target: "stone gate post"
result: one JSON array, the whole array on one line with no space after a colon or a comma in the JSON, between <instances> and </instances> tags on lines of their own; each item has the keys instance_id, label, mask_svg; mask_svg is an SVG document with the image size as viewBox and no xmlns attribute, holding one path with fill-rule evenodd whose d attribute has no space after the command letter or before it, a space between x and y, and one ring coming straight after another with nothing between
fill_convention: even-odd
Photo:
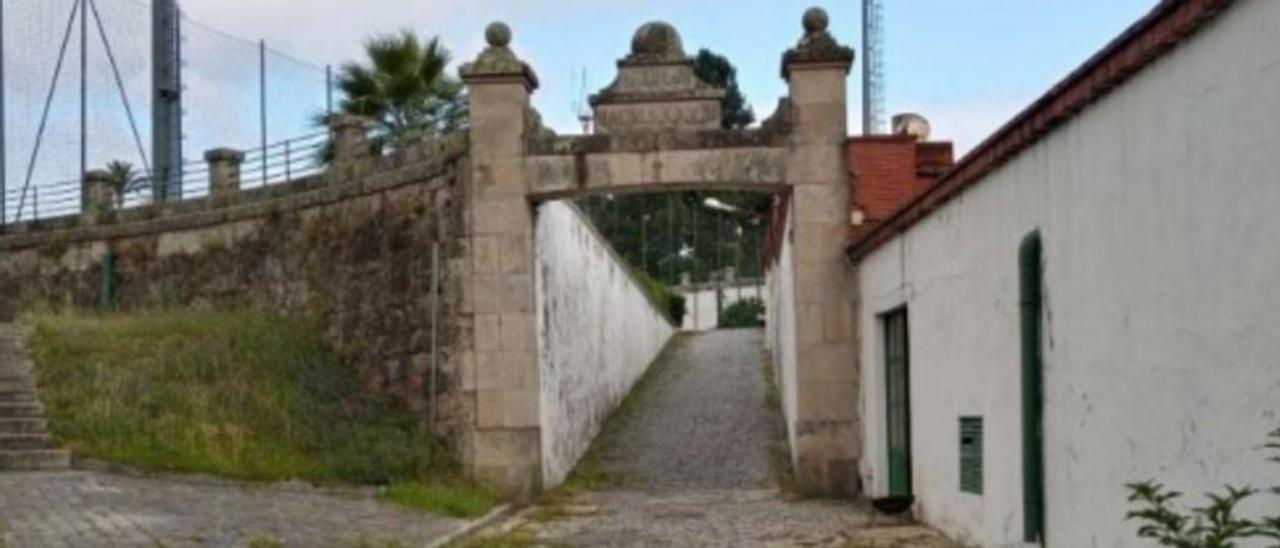
<instances>
[{"instance_id":1,"label":"stone gate post","mask_svg":"<svg viewBox=\"0 0 1280 548\"><path fill-rule=\"evenodd\" d=\"M795 412L791 422L793 464L800 487L811 492L842 495L859 493L858 460L861 456L859 409L859 368L855 343L854 307L856 296L856 277L841 252L849 230L850 178L843 154L848 133L846 80L854 58L853 50L838 43L829 32L827 12L813 7L803 17L804 37L782 57L782 77L788 82L793 128L787 164L788 179L793 189L795 304L796 345Z\"/></svg>"},{"instance_id":2,"label":"stone gate post","mask_svg":"<svg viewBox=\"0 0 1280 548\"><path fill-rule=\"evenodd\" d=\"M503 23L492 23L486 30L487 47L474 62L461 66L460 75L468 87L470 102L469 250L471 258L462 314L472 316L471 346L464 360L473 365L472 387L475 395L475 417L469 443L467 468L475 479L516 498L528 498L541 487L541 464L540 395L535 343L533 253L533 217L523 178L524 139L531 94L538 84L535 73L510 50L511 30Z\"/></svg>"}]
</instances>

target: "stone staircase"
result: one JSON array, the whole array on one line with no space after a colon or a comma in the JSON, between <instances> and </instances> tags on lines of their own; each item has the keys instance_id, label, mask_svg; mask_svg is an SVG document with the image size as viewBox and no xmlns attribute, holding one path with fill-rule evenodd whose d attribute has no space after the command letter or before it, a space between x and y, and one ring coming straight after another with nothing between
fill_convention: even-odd
<instances>
[{"instance_id":1,"label":"stone staircase","mask_svg":"<svg viewBox=\"0 0 1280 548\"><path fill-rule=\"evenodd\" d=\"M68 469L70 462L70 452L57 447L49 435L43 407L39 400L33 376L32 366L26 347L25 339L27 334L20 326L12 323L0 323L0 471L43 471Z\"/></svg>"}]
</instances>

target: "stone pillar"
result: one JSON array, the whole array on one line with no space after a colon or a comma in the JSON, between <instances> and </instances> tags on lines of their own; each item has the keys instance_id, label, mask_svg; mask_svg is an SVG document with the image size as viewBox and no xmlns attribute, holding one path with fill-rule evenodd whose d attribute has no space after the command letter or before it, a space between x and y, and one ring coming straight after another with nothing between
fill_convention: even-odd
<instances>
[{"instance_id":1,"label":"stone pillar","mask_svg":"<svg viewBox=\"0 0 1280 548\"><path fill-rule=\"evenodd\" d=\"M368 132L373 123L368 117L346 114L334 114L328 118L328 125L333 135L334 159L335 163L350 161L369 154L369 145Z\"/></svg>"},{"instance_id":2,"label":"stone pillar","mask_svg":"<svg viewBox=\"0 0 1280 548\"><path fill-rule=\"evenodd\" d=\"M797 481L805 491L833 495L855 495L860 492L858 462L861 457L860 378L855 328L856 274L844 258L842 249L849 232L850 183L844 155L847 136L847 100L846 81L855 53L837 42L828 31L827 12L813 7L803 17L804 38L783 56L782 75L789 85L793 125L787 175L793 188L796 357L795 392L796 410L788 424L793 440L792 454Z\"/></svg>"},{"instance_id":3,"label":"stone pillar","mask_svg":"<svg viewBox=\"0 0 1280 548\"><path fill-rule=\"evenodd\" d=\"M204 156L208 165L209 175L209 189L210 197L216 201L229 199L239 191L241 180L241 166L245 157L243 152L228 148L218 148L207 151Z\"/></svg>"},{"instance_id":4,"label":"stone pillar","mask_svg":"<svg viewBox=\"0 0 1280 548\"><path fill-rule=\"evenodd\" d=\"M112 186L110 173L102 170L94 170L86 173L82 182L82 218L85 224L96 224L102 221L114 211L118 200L116 191Z\"/></svg>"},{"instance_id":5,"label":"stone pillar","mask_svg":"<svg viewBox=\"0 0 1280 548\"><path fill-rule=\"evenodd\" d=\"M471 387L474 391L476 415L469 443L468 469L476 480L519 499L528 499L541 488L541 461L540 394L535 343L533 253L533 217L523 178L524 137L531 93L537 86L536 74L510 50L511 30L503 23L492 23L486 30L487 47L474 62L461 66L460 75L468 87L471 114L469 196L470 269L464 295L463 313L472 315L472 343L464 360L475 367Z\"/></svg>"}]
</instances>

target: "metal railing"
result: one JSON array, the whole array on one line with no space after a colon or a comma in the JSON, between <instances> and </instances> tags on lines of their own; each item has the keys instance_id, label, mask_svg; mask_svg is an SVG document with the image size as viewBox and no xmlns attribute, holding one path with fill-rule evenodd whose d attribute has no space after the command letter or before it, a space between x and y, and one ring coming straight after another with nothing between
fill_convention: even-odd
<instances>
[{"instance_id":1,"label":"metal railing","mask_svg":"<svg viewBox=\"0 0 1280 548\"><path fill-rule=\"evenodd\" d=\"M330 146L329 132L325 131L279 142L263 148L245 151L245 160L241 167L241 188L250 188L290 182L322 172L326 165L323 159L326 151Z\"/></svg>"},{"instance_id":2,"label":"metal railing","mask_svg":"<svg viewBox=\"0 0 1280 548\"><path fill-rule=\"evenodd\" d=\"M240 189L246 189L285 184L324 173L327 165L326 158L331 154L329 132L325 131L285 140L260 148L244 151L245 158L241 166ZM5 224L81 214L83 206L82 182L77 180L65 180L31 187L24 192L22 188L8 188L3 195L9 207ZM205 161L184 162L181 179L183 199L198 199L208 195L210 188L210 167ZM153 190L149 184L142 188L127 194L122 203L126 209L152 203Z\"/></svg>"},{"instance_id":3,"label":"metal railing","mask_svg":"<svg viewBox=\"0 0 1280 548\"><path fill-rule=\"evenodd\" d=\"M65 180L30 188L24 193L21 188L6 189L4 197L8 205L6 224L41 218L45 218L79 214L81 210L81 185L79 181Z\"/></svg>"}]
</instances>

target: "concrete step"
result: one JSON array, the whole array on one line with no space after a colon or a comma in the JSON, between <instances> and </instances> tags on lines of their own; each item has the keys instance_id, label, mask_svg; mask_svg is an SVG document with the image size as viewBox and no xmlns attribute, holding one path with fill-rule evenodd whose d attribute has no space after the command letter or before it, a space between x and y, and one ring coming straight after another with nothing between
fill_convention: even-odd
<instances>
[{"instance_id":1,"label":"concrete step","mask_svg":"<svg viewBox=\"0 0 1280 548\"><path fill-rule=\"evenodd\" d=\"M0 402L34 402L38 400L34 390L0 390Z\"/></svg>"},{"instance_id":2,"label":"concrete step","mask_svg":"<svg viewBox=\"0 0 1280 548\"><path fill-rule=\"evenodd\" d=\"M66 450L53 449L12 451L0 449L0 471L51 471L66 470L70 468L71 452Z\"/></svg>"},{"instance_id":3,"label":"concrete step","mask_svg":"<svg viewBox=\"0 0 1280 548\"><path fill-rule=\"evenodd\" d=\"M42 434L0 434L0 451L7 450L13 451L28 450L38 450L53 449L57 446L49 435L41 433Z\"/></svg>"},{"instance_id":4,"label":"concrete step","mask_svg":"<svg viewBox=\"0 0 1280 548\"><path fill-rule=\"evenodd\" d=\"M47 434L47 420L42 418L28 417L21 418L0 418L0 435L11 434Z\"/></svg>"},{"instance_id":5,"label":"concrete step","mask_svg":"<svg viewBox=\"0 0 1280 548\"><path fill-rule=\"evenodd\" d=\"M34 401L12 402L0 401L0 418L38 418L43 416L44 410L43 406L38 402Z\"/></svg>"},{"instance_id":6,"label":"concrete step","mask_svg":"<svg viewBox=\"0 0 1280 548\"><path fill-rule=\"evenodd\" d=\"M0 377L0 392L12 391L17 392L35 391L35 385L30 377Z\"/></svg>"}]
</instances>

